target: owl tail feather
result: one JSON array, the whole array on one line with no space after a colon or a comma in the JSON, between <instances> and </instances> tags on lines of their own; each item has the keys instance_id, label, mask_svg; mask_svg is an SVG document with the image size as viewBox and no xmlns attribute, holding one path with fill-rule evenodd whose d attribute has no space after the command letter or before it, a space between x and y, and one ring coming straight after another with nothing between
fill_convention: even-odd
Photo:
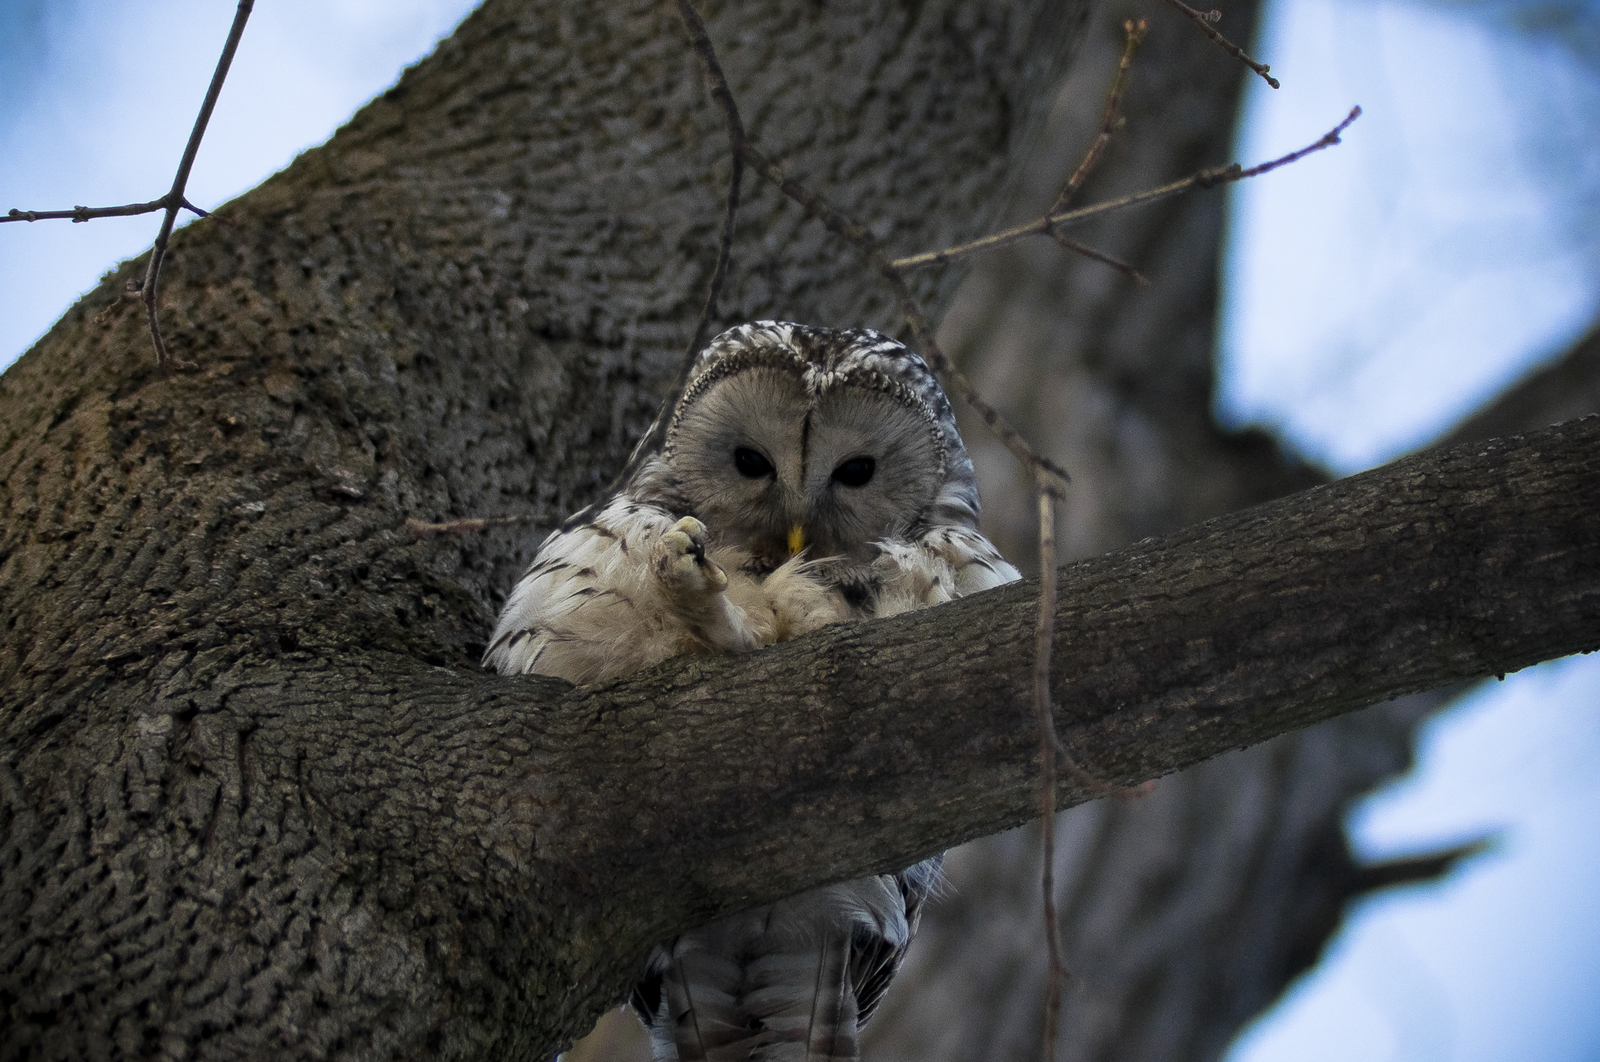
<instances>
[{"instance_id":1,"label":"owl tail feather","mask_svg":"<svg viewBox=\"0 0 1600 1062\"><path fill-rule=\"evenodd\" d=\"M756 985L773 985L770 989L757 988L746 1000L746 1006L757 1015L764 1032L763 1043L749 1056L752 1062L856 1062L859 1056L857 995L850 979L850 939L848 933L830 935L809 950L766 956L753 963L750 973ZM795 987L804 985L807 990L795 993Z\"/></svg>"},{"instance_id":2,"label":"owl tail feather","mask_svg":"<svg viewBox=\"0 0 1600 1062\"><path fill-rule=\"evenodd\" d=\"M755 1032L736 990L743 976L740 964L724 956L702 951L690 951L676 956L660 981L665 1023L652 1027L656 1062L743 1062L749 1058Z\"/></svg>"},{"instance_id":3,"label":"owl tail feather","mask_svg":"<svg viewBox=\"0 0 1600 1062\"><path fill-rule=\"evenodd\" d=\"M658 1062L859 1062L857 997L850 980L851 947L848 933L836 933L822 941L740 962L703 951L681 952L661 974L662 1021L652 1028Z\"/></svg>"}]
</instances>

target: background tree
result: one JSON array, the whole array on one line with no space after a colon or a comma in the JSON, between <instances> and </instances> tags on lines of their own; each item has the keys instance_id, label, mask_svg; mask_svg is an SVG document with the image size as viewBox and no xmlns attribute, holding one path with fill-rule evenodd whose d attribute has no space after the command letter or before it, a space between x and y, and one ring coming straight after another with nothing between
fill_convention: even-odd
<instances>
[{"instance_id":1,"label":"background tree","mask_svg":"<svg viewBox=\"0 0 1600 1062\"><path fill-rule=\"evenodd\" d=\"M329 144L179 241L167 299L169 340L203 367L196 376L156 377L135 321L92 322L122 279L112 276L6 377L7 989L18 1051L55 1035L87 1051L183 1043L407 1052L531 1045L579 1020L628 962L606 946L707 909L738 890L708 899L677 897L631 921L524 925L515 852L463 852L444 828L418 833L419 814L519 821L516 802L480 802L450 788L461 778L407 749L416 734L431 751L458 723L463 748L514 771L523 736L441 710L417 661L469 670L497 600L537 541L539 529L594 495L646 421L689 329L713 249L724 142L670 14L653 5L598 14L492 5ZM851 210L890 226L890 239L930 247L982 229L1049 99L1072 19L1053 28L1028 8L739 14L712 21L754 133ZM1128 305L1115 277L1051 263L1069 281L1101 293L1070 394L1111 394L1126 441L1102 474L1065 449L1100 530L1069 528L1068 549L1102 548L1312 481L1260 439L1226 440L1207 421L1217 201L1127 221L1157 281L1152 306ZM1204 910L1277 911L1244 931L1221 915L1206 927L1220 949L1253 942L1247 982L1220 1003L1182 1004L1207 983L1189 946L1129 977L1132 1004L1104 991L1064 1025L1085 1058L1120 1036L1214 1052L1330 927L1353 888L1349 853L1320 848L1337 831L1337 806L1405 754L1396 708L1366 732L1308 742L1257 769L1295 791L1262 800L1259 774L1221 766L1158 803L1092 813L1101 852L1152 834L1141 814L1206 819L1206 790L1239 808L1233 826L1264 855L1268 878L1292 878L1261 904L1259 886L1194 880L1171 893ZM850 255L769 190L750 187L726 321L776 315L891 326L886 295L840 266ZM1154 130L1120 138L1155 171L1218 158L1234 87L1217 90L1215 128L1192 130L1163 158ZM990 1010L966 1004L983 1043L1030 1034L1038 993L1020 985ZM405 517L482 516L533 511L534 526L416 540ZM587 993L525 974L527 937L548 941ZM1177 22L1173 50L1235 82L1232 64ZM1181 457L1192 500L1145 485ZM1154 41L1140 68L1187 69ZM1083 933L1122 929L1084 902ZM380 720L399 744L360 756ZM923 279L923 294L948 297L955 275ZM1253 811L1295 809L1252 833ZM1116 859L1084 862L1088 874L1111 875ZM1073 956L1093 985L1094 955Z\"/></svg>"}]
</instances>

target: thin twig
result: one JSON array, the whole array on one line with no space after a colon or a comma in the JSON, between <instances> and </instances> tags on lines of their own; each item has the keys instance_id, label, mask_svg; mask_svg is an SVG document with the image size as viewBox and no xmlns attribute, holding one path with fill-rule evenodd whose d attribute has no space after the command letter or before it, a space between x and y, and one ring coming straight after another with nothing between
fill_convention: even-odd
<instances>
[{"instance_id":1,"label":"thin twig","mask_svg":"<svg viewBox=\"0 0 1600 1062\"><path fill-rule=\"evenodd\" d=\"M744 160L737 147L746 139L744 127L730 88L719 65L712 63L706 70L711 97L723 113L729 139L732 168L718 258L705 305L687 354L680 388L686 381L688 371L706 340L710 322L715 317L718 296L727 274L739 202ZM697 52L711 48L708 34L698 18L685 17L684 22L690 33ZM677 0L681 16L687 8L689 16L694 14L688 0Z\"/></svg>"},{"instance_id":2,"label":"thin twig","mask_svg":"<svg viewBox=\"0 0 1600 1062\"><path fill-rule=\"evenodd\" d=\"M738 146L745 140L744 127L731 91L719 66L714 64L706 70L712 100L722 109L729 138L732 168L717 259L703 307L674 383L661 404L658 415L645 435L636 445L628 461L612 483L613 491L622 487L648 457L659 449L670 426L670 413L682 396L698 356L706 344L711 323L717 317L717 303L727 275L740 199L744 160ZM686 0L678 0L680 14L697 53L711 45L704 26L693 14L692 8L685 14Z\"/></svg>"},{"instance_id":3,"label":"thin twig","mask_svg":"<svg viewBox=\"0 0 1600 1062\"><path fill-rule=\"evenodd\" d=\"M1043 862L1041 884L1049 967L1044 1015L1044 1057L1047 1062L1055 1062L1062 986L1066 973L1062 952L1054 893L1056 762L1061 752L1051 708L1049 686L1056 600L1054 500L1047 489L1038 490L1041 580L1033 671L1033 708L1039 733L1040 755L1039 796Z\"/></svg>"},{"instance_id":4,"label":"thin twig","mask_svg":"<svg viewBox=\"0 0 1600 1062\"><path fill-rule=\"evenodd\" d=\"M1136 21L1130 20L1124 22L1125 39L1117 70L1113 78L1102 113L1098 133L1084 157L1060 191L1047 216L1061 213L1102 158L1108 144L1119 123L1121 102L1131 68L1134 53L1148 31L1148 22L1142 18Z\"/></svg>"},{"instance_id":5,"label":"thin twig","mask_svg":"<svg viewBox=\"0 0 1600 1062\"><path fill-rule=\"evenodd\" d=\"M1061 213L1102 158L1113 134L1120 125L1120 107L1135 50L1148 30L1148 21L1142 19L1124 21L1125 39L1117 70L1113 78L1099 124L1099 131L1082 159L1060 191L1046 216ZM1144 287L1151 282L1132 266L1098 250L1064 236L1052 225L1045 230L1060 246L1091 260L1107 265Z\"/></svg>"},{"instance_id":6,"label":"thin twig","mask_svg":"<svg viewBox=\"0 0 1600 1062\"><path fill-rule=\"evenodd\" d=\"M1057 232L1050 232L1051 236L1060 246L1081 256L1108 266L1142 286L1146 287L1150 285L1149 279L1132 266L1114 257L1071 239Z\"/></svg>"},{"instance_id":7,"label":"thin twig","mask_svg":"<svg viewBox=\"0 0 1600 1062\"><path fill-rule=\"evenodd\" d=\"M1295 162L1308 155L1341 142L1341 135L1362 113L1360 106L1355 106L1339 124L1315 143L1285 156L1242 170L1229 180L1236 180L1259 176L1282 166Z\"/></svg>"},{"instance_id":8,"label":"thin twig","mask_svg":"<svg viewBox=\"0 0 1600 1062\"><path fill-rule=\"evenodd\" d=\"M170 194L150 202L109 207L93 208L82 206L75 206L69 210L53 210L40 211L11 208L6 216L0 218L0 222L31 222L43 220L70 220L76 223L83 223L93 219L109 217L134 216L170 208L172 202ZM178 209L187 209L201 217L208 217L208 212L179 197Z\"/></svg>"},{"instance_id":9,"label":"thin twig","mask_svg":"<svg viewBox=\"0 0 1600 1062\"><path fill-rule=\"evenodd\" d=\"M1168 4L1190 19L1211 39L1231 55L1245 64L1261 77L1274 89L1280 88L1280 82L1269 74L1270 67L1254 60L1239 47L1212 27L1212 23L1221 20L1221 12L1214 10L1203 13L1186 5L1179 0L1165 0Z\"/></svg>"},{"instance_id":10,"label":"thin twig","mask_svg":"<svg viewBox=\"0 0 1600 1062\"><path fill-rule=\"evenodd\" d=\"M897 259L891 263L897 268L904 270L929 265L945 263L966 255L995 249L1106 213L1151 203L1175 196L1196 187L1210 187L1223 181L1231 173L1237 175L1237 163L1229 166L1208 169L1162 186L1053 216L1049 215L984 237L937 251L926 252Z\"/></svg>"},{"instance_id":11,"label":"thin twig","mask_svg":"<svg viewBox=\"0 0 1600 1062\"><path fill-rule=\"evenodd\" d=\"M1313 144L1277 159L1245 169L1237 163L1207 169L1162 186L1058 214L1048 216L959 245L893 260L890 265L900 270L947 262L966 255L999 248L1059 228L1077 224L1102 214L1157 202L1199 188L1205 189L1260 175L1341 142L1340 135L1362 113L1359 106L1353 108L1343 121Z\"/></svg>"},{"instance_id":12,"label":"thin twig","mask_svg":"<svg viewBox=\"0 0 1600 1062\"><path fill-rule=\"evenodd\" d=\"M232 25L182 157L171 189L166 198L166 213L152 249L145 276L141 287L153 343L157 353L158 367L165 367L168 353L159 328L157 297L160 270L178 212L186 202L184 196L186 185L202 139L252 9L254 0L239 0ZM179 367L192 367L192 363L174 360Z\"/></svg>"},{"instance_id":13,"label":"thin twig","mask_svg":"<svg viewBox=\"0 0 1600 1062\"><path fill-rule=\"evenodd\" d=\"M408 517L405 523L405 528L418 536L453 533L466 533L533 521L538 518L530 514L488 518L468 518L439 522L427 522Z\"/></svg>"}]
</instances>

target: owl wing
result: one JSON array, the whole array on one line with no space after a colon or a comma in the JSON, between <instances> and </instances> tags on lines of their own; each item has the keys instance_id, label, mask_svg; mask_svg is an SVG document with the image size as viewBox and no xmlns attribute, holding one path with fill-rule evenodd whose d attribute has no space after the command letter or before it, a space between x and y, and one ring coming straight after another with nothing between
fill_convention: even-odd
<instances>
[{"instance_id":1,"label":"owl wing","mask_svg":"<svg viewBox=\"0 0 1600 1062\"><path fill-rule=\"evenodd\" d=\"M883 617L937 604L1020 579L1019 571L1002 557L997 549L978 531L957 524L934 527L916 538L891 538L878 541L879 556L872 566L880 585L872 615Z\"/></svg>"},{"instance_id":2,"label":"owl wing","mask_svg":"<svg viewBox=\"0 0 1600 1062\"><path fill-rule=\"evenodd\" d=\"M634 505L619 496L587 522L553 533L541 546L533 562L516 585L502 611L483 662L504 674L547 674L582 683L614 675L633 666L645 667L671 654L672 648L659 625L650 604L645 564L655 541L673 525L672 515L656 506Z\"/></svg>"},{"instance_id":3,"label":"owl wing","mask_svg":"<svg viewBox=\"0 0 1600 1062\"><path fill-rule=\"evenodd\" d=\"M882 936L859 933L855 934L851 966L851 981L856 989L859 1025L865 1025L875 1012L890 983L902 965L919 925L923 906L936 889L944 857L942 853L889 876L900 892L906 929L905 941L896 944Z\"/></svg>"}]
</instances>

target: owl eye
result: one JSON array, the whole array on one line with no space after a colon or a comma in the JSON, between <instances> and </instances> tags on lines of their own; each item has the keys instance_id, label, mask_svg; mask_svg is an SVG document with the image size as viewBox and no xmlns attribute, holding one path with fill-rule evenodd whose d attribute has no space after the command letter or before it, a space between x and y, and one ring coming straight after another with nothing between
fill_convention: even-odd
<instances>
[{"instance_id":1,"label":"owl eye","mask_svg":"<svg viewBox=\"0 0 1600 1062\"><path fill-rule=\"evenodd\" d=\"M836 467L832 473L832 480L849 487L861 487L870 481L875 471L875 459L870 456L861 456L847 460Z\"/></svg>"},{"instance_id":2,"label":"owl eye","mask_svg":"<svg viewBox=\"0 0 1600 1062\"><path fill-rule=\"evenodd\" d=\"M746 447L735 448L733 456L736 468L741 475L747 478L762 478L773 474L775 470L773 465L764 455L753 449Z\"/></svg>"}]
</instances>

